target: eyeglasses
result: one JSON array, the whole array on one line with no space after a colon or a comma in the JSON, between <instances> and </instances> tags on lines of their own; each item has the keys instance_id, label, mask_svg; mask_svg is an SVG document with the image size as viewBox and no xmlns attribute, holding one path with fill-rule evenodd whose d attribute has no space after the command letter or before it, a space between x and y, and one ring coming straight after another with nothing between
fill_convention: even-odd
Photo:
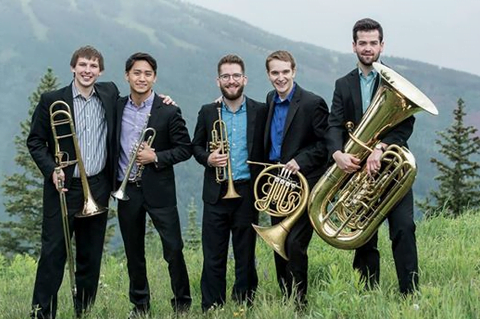
<instances>
[{"instance_id":1,"label":"eyeglasses","mask_svg":"<svg viewBox=\"0 0 480 319\"><path fill-rule=\"evenodd\" d=\"M222 82L226 82L230 80L231 77L234 81L240 81L244 75L240 73L235 73L233 74L223 74L218 77Z\"/></svg>"}]
</instances>

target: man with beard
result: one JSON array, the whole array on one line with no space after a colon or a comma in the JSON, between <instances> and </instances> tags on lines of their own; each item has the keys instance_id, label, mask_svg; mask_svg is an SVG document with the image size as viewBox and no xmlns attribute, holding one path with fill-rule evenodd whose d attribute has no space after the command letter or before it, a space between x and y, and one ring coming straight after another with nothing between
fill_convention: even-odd
<instances>
[{"instance_id":1,"label":"man with beard","mask_svg":"<svg viewBox=\"0 0 480 319\"><path fill-rule=\"evenodd\" d=\"M353 28L353 51L358 57L357 68L336 81L327 134L329 153L339 168L349 174L358 171L362 163L353 154L343 153L343 147L348 139L348 133L344 123L351 121L357 126L361 121L379 84L380 77L371 64L378 61L384 45L383 38L383 29L379 23L371 19L366 18L356 22ZM388 215L390 238L392 242L392 248L401 294L407 294L413 292L418 283L418 264L415 233L415 224L413 220L413 195L411 189L400 202ZM367 172L374 178L381 166L380 159L388 144L394 144L407 147L407 141L413 131L414 117L411 116L393 128L386 134L380 137L380 141L366 160ZM376 233L366 244L356 250L353 263L353 267L359 271L368 288L378 285L380 274L380 256L377 246L378 237Z\"/></svg>"},{"instance_id":2,"label":"man with beard","mask_svg":"<svg viewBox=\"0 0 480 319\"><path fill-rule=\"evenodd\" d=\"M193 140L193 154L197 161L205 167L203 193L204 206L202 228L202 242L204 261L201 279L202 307L203 311L222 306L226 299L226 270L230 232L232 236L232 243L235 262L235 281L232 291L232 299L239 303L246 302L249 306L253 301L258 281L255 264L255 251L256 233L251 225L258 222L258 213L254 207L253 183L261 168L257 165L248 166L246 160L261 161L263 152L262 141L265 119L265 105L247 97L242 93L247 81L243 59L236 55L225 55L218 63L217 69L218 73L217 84L221 91L222 97L220 102L203 105L199 112ZM216 129L216 134L228 140L228 145L223 145L230 153L222 152L218 141L213 141L213 129ZM229 177L238 196L234 198L223 198L229 188ZM219 113L224 124L224 129L219 124ZM217 177L223 176L225 180L219 181Z\"/></svg>"}]
</instances>

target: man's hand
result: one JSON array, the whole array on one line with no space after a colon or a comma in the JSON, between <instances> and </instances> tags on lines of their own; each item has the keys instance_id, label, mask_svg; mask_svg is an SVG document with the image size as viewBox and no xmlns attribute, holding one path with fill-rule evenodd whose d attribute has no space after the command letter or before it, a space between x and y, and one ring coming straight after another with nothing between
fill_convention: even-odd
<instances>
[{"instance_id":1,"label":"man's hand","mask_svg":"<svg viewBox=\"0 0 480 319\"><path fill-rule=\"evenodd\" d=\"M290 161L286 163L284 168L294 174L296 174L300 171L300 167L296 161L294 160L296 159L291 159Z\"/></svg>"},{"instance_id":2,"label":"man's hand","mask_svg":"<svg viewBox=\"0 0 480 319\"><path fill-rule=\"evenodd\" d=\"M383 151L379 149L374 149L367 159L367 171L368 175L372 177L377 174L381 167L381 162L380 160L383 153Z\"/></svg>"},{"instance_id":3,"label":"man's hand","mask_svg":"<svg viewBox=\"0 0 480 319\"><path fill-rule=\"evenodd\" d=\"M170 105L177 106L176 102L168 95L160 94L158 94L159 97L163 99L163 103L167 104L165 105Z\"/></svg>"},{"instance_id":4,"label":"man's hand","mask_svg":"<svg viewBox=\"0 0 480 319\"><path fill-rule=\"evenodd\" d=\"M156 157L155 149L150 147L146 142L142 142L142 143L139 150L137 154L136 161L137 165L145 165L154 162Z\"/></svg>"},{"instance_id":5,"label":"man's hand","mask_svg":"<svg viewBox=\"0 0 480 319\"><path fill-rule=\"evenodd\" d=\"M218 148L208 156L207 162L209 166L216 167L224 167L227 165L228 155L226 154L220 154L220 148Z\"/></svg>"},{"instance_id":6,"label":"man's hand","mask_svg":"<svg viewBox=\"0 0 480 319\"><path fill-rule=\"evenodd\" d=\"M56 189L60 191L60 187L63 192L67 192L69 190L63 187L65 179L65 175L62 169L58 167L57 169L56 167L52 175L52 180L54 184Z\"/></svg>"},{"instance_id":7,"label":"man's hand","mask_svg":"<svg viewBox=\"0 0 480 319\"><path fill-rule=\"evenodd\" d=\"M356 172L359 168L360 170L360 160L351 154L347 153L344 153L340 151L336 151L332 156L336 163L339 168L346 173L350 174L351 173Z\"/></svg>"},{"instance_id":8,"label":"man's hand","mask_svg":"<svg viewBox=\"0 0 480 319\"><path fill-rule=\"evenodd\" d=\"M381 167L381 162L380 160L383 154L383 150L385 150L386 149L388 145L384 143L380 143L381 149L375 147L373 151L369 156L367 159L367 171L368 175L372 177L378 173Z\"/></svg>"}]
</instances>

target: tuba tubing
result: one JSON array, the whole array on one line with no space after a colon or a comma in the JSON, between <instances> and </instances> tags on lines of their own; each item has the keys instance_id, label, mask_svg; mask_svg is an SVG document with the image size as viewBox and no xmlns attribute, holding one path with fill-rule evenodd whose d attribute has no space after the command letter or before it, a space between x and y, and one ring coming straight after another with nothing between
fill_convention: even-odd
<instances>
[{"instance_id":1,"label":"tuba tubing","mask_svg":"<svg viewBox=\"0 0 480 319\"><path fill-rule=\"evenodd\" d=\"M354 174L346 174L334 163L314 186L310 195L308 206L308 213L313 227L319 236L329 244L339 249L355 249L366 243L375 233L392 208L401 200L411 187L414 181L416 173L415 159L408 149L391 144L381 157L382 168L379 176L372 181L367 179L366 164ZM425 111L434 115L438 114L436 107L430 99L408 81L391 69L374 61L373 65L381 77L381 83L367 111L361 121L344 146L344 153L354 154L363 164L370 154L374 145L380 142L379 137L401 122L419 111ZM352 123L347 123L348 128Z\"/></svg>"}]
</instances>

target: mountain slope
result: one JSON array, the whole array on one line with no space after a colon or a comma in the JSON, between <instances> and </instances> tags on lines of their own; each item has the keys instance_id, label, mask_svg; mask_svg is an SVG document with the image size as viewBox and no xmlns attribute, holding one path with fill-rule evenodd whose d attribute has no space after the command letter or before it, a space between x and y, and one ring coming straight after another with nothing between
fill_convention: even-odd
<instances>
[{"instance_id":1,"label":"mountain slope","mask_svg":"<svg viewBox=\"0 0 480 319\"><path fill-rule=\"evenodd\" d=\"M25 0L15 1L0 2L0 36L4 45L0 49L0 74L4 80L0 85L0 90L3 100L0 131L4 141L0 147L0 171L5 175L16 169L13 162L13 136L19 132L19 122L25 119L29 103L27 99L48 67L52 67L64 86L71 81L69 62L72 52L82 45L91 44L101 50L106 60L106 69L101 79L116 81L124 94L128 93L128 88L124 80L124 63L127 57L138 50L148 52L158 59L159 71L156 91L171 95L181 107L192 135L199 106L210 101L220 94L215 82L216 65L220 57L228 53L236 53L244 58L249 82L245 92L252 98L264 100L265 95L271 88L265 73L265 58L271 52L278 49L287 49L294 54L298 65L297 80L304 87L321 95L330 103L335 79L345 74L355 66L354 54L342 54L312 45L288 40L262 31L234 18L220 14L176 0L146 0L141 2L108 0L96 1ZM436 137L435 131L446 128L451 122L451 111L456 105L456 101L460 96L466 101L470 124L477 123L480 116L480 77L409 60L385 56L383 60L413 83L433 100L441 114L437 117L421 114L417 118L415 131L410 143L420 168L419 175L415 187L418 195L423 196L433 184L434 171L429 162L430 156L437 156L433 142ZM192 195L199 205L202 168L192 159L177 168L177 181L180 205L184 208ZM349 35L345 35L345 41L350 41Z\"/></svg>"}]
</instances>

